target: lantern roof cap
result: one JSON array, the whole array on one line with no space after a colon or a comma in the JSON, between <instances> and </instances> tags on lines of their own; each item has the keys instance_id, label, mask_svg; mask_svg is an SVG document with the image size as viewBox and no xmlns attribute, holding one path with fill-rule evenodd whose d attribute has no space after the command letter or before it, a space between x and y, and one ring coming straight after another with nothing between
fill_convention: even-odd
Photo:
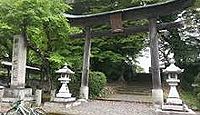
<instances>
[{"instance_id":1,"label":"lantern roof cap","mask_svg":"<svg viewBox=\"0 0 200 115\"><path fill-rule=\"evenodd\" d=\"M71 74L75 74L75 72L74 72L66 66L68 65L66 63L65 66L62 68L56 71L56 73L62 73Z\"/></svg>"},{"instance_id":2,"label":"lantern roof cap","mask_svg":"<svg viewBox=\"0 0 200 115\"><path fill-rule=\"evenodd\" d=\"M170 62L170 67L169 65L166 69L165 68L163 72L168 73L178 73L178 74L184 71L182 70L184 69L181 69L175 65L175 60L173 58Z\"/></svg>"}]
</instances>

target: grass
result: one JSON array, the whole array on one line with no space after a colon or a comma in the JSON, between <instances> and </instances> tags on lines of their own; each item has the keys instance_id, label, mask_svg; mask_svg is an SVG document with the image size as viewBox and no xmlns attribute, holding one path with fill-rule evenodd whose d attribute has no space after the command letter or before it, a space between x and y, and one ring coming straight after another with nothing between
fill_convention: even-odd
<instances>
[{"instance_id":1,"label":"grass","mask_svg":"<svg viewBox=\"0 0 200 115\"><path fill-rule=\"evenodd\" d=\"M180 93L182 100L183 98L183 102L184 102L192 109L198 111L200 111L200 104L199 100L198 100L196 95L193 94L195 93L188 91L181 91L181 95Z\"/></svg>"}]
</instances>

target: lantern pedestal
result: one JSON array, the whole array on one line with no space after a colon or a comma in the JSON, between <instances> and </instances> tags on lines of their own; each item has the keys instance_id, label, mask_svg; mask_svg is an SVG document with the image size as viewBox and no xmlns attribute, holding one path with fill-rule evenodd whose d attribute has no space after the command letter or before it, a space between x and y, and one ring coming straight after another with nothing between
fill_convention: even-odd
<instances>
[{"instance_id":1,"label":"lantern pedestal","mask_svg":"<svg viewBox=\"0 0 200 115\"><path fill-rule=\"evenodd\" d=\"M182 100L181 100L177 90L176 87L180 81L179 79L167 79L169 80L165 80L169 83L170 89L170 91L168 97L166 101L167 104L178 105L183 105L183 104Z\"/></svg>"},{"instance_id":2,"label":"lantern pedestal","mask_svg":"<svg viewBox=\"0 0 200 115\"><path fill-rule=\"evenodd\" d=\"M72 94L69 92L69 89L67 84L68 84L70 80L71 82L71 79L64 77L60 78L57 80L61 81L62 86L61 87L59 91L56 95L56 99L55 97L54 101L59 102L69 102L74 101L77 99L75 97L71 97Z\"/></svg>"},{"instance_id":3,"label":"lantern pedestal","mask_svg":"<svg viewBox=\"0 0 200 115\"><path fill-rule=\"evenodd\" d=\"M162 110L158 110L156 115L193 115L196 113L192 111L192 110L188 108L186 104L184 104L182 100L181 100L178 92L176 87L180 81L180 80L175 77L174 78L168 77L170 78L166 80L168 83L170 87L169 95L168 96L166 100L166 102L163 106L162 104Z\"/></svg>"},{"instance_id":4,"label":"lantern pedestal","mask_svg":"<svg viewBox=\"0 0 200 115\"><path fill-rule=\"evenodd\" d=\"M76 98L75 97L71 97L65 98L56 97L56 99L55 97L53 101L56 102L72 102L76 101Z\"/></svg>"},{"instance_id":5,"label":"lantern pedestal","mask_svg":"<svg viewBox=\"0 0 200 115\"><path fill-rule=\"evenodd\" d=\"M71 79L67 78L60 78L57 80L61 81L62 86L61 87L58 94L56 94L56 97L66 98L70 98L71 97L71 93L69 91L68 85L67 85Z\"/></svg>"},{"instance_id":6,"label":"lantern pedestal","mask_svg":"<svg viewBox=\"0 0 200 115\"><path fill-rule=\"evenodd\" d=\"M176 77L174 78L170 78L166 80L168 83L170 87L169 95L168 96L166 100L166 104L162 106L162 109L165 110L171 110L180 111L184 111L184 108L182 100L181 100L177 90L176 87L180 81L179 79L176 79Z\"/></svg>"}]
</instances>

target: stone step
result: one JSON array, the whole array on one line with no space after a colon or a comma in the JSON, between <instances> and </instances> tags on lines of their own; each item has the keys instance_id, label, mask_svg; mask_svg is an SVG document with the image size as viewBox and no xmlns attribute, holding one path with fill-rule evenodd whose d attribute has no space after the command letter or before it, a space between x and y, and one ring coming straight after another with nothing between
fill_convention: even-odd
<instances>
[{"instance_id":1,"label":"stone step","mask_svg":"<svg viewBox=\"0 0 200 115\"><path fill-rule=\"evenodd\" d=\"M140 92L147 93L151 93L151 92L150 88L149 90L145 89L118 89L115 91L120 92Z\"/></svg>"},{"instance_id":2,"label":"stone step","mask_svg":"<svg viewBox=\"0 0 200 115\"><path fill-rule=\"evenodd\" d=\"M135 95L145 95L150 96L152 94L150 93L137 92L117 92L117 94L122 94Z\"/></svg>"},{"instance_id":3,"label":"stone step","mask_svg":"<svg viewBox=\"0 0 200 115\"><path fill-rule=\"evenodd\" d=\"M133 85L112 85L110 86L119 87L144 87L142 88L147 87L149 87L147 88L152 87L152 85L144 84L139 84L141 85L135 84L131 84Z\"/></svg>"},{"instance_id":4,"label":"stone step","mask_svg":"<svg viewBox=\"0 0 200 115\"><path fill-rule=\"evenodd\" d=\"M144 95L151 96L152 87L151 83L141 82L133 82L131 83L118 85L116 84L111 84L111 87L115 87L113 88L115 89L117 94L121 94L136 95Z\"/></svg>"},{"instance_id":5,"label":"stone step","mask_svg":"<svg viewBox=\"0 0 200 115\"><path fill-rule=\"evenodd\" d=\"M146 89L142 88L138 89L129 89L119 88L115 90L122 91L151 91L151 89Z\"/></svg>"},{"instance_id":6,"label":"stone step","mask_svg":"<svg viewBox=\"0 0 200 115\"><path fill-rule=\"evenodd\" d=\"M118 89L115 91L119 91L130 92L151 92L151 90L136 90L138 89L130 90L122 89Z\"/></svg>"},{"instance_id":7,"label":"stone step","mask_svg":"<svg viewBox=\"0 0 200 115\"><path fill-rule=\"evenodd\" d=\"M125 87L127 88L121 87L117 88L114 89L119 90L117 89L121 90L119 89L126 90L153 90L150 88L144 88L140 87L136 88L129 88Z\"/></svg>"},{"instance_id":8,"label":"stone step","mask_svg":"<svg viewBox=\"0 0 200 115\"><path fill-rule=\"evenodd\" d=\"M126 85L128 84L125 85L121 84L123 85L110 84L109 85L109 86L113 87L111 86L116 87L149 87L147 88L152 87L152 85L146 84L134 84Z\"/></svg>"},{"instance_id":9,"label":"stone step","mask_svg":"<svg viewBox=\"0 0 200 115\"><path fill-rule=\"evenodd\" d=\"M139 89L126 89L120 88L115 90L120 91L134 92L151 92L151 89L141 89L143 88Z\"/></svg>"}]
</instances>

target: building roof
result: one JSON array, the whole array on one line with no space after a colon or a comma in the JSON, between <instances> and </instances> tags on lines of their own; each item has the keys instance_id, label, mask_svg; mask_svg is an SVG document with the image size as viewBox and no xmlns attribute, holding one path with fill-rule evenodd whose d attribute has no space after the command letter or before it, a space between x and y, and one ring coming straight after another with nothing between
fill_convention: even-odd
<instances>
[{"instance_id":1,"label":"building roof","mask_svg":"<svg viewBox=\"0 0 200 115\"><path fill-rule=\"evenodd\" d=\"M12 63L11 62L3 61L1 63L2 65L11 66L12 66ZM27 66L26 67L27 69L36 70L40 71L40 69L35 67Z\"/></svg>"}]
</instances>

